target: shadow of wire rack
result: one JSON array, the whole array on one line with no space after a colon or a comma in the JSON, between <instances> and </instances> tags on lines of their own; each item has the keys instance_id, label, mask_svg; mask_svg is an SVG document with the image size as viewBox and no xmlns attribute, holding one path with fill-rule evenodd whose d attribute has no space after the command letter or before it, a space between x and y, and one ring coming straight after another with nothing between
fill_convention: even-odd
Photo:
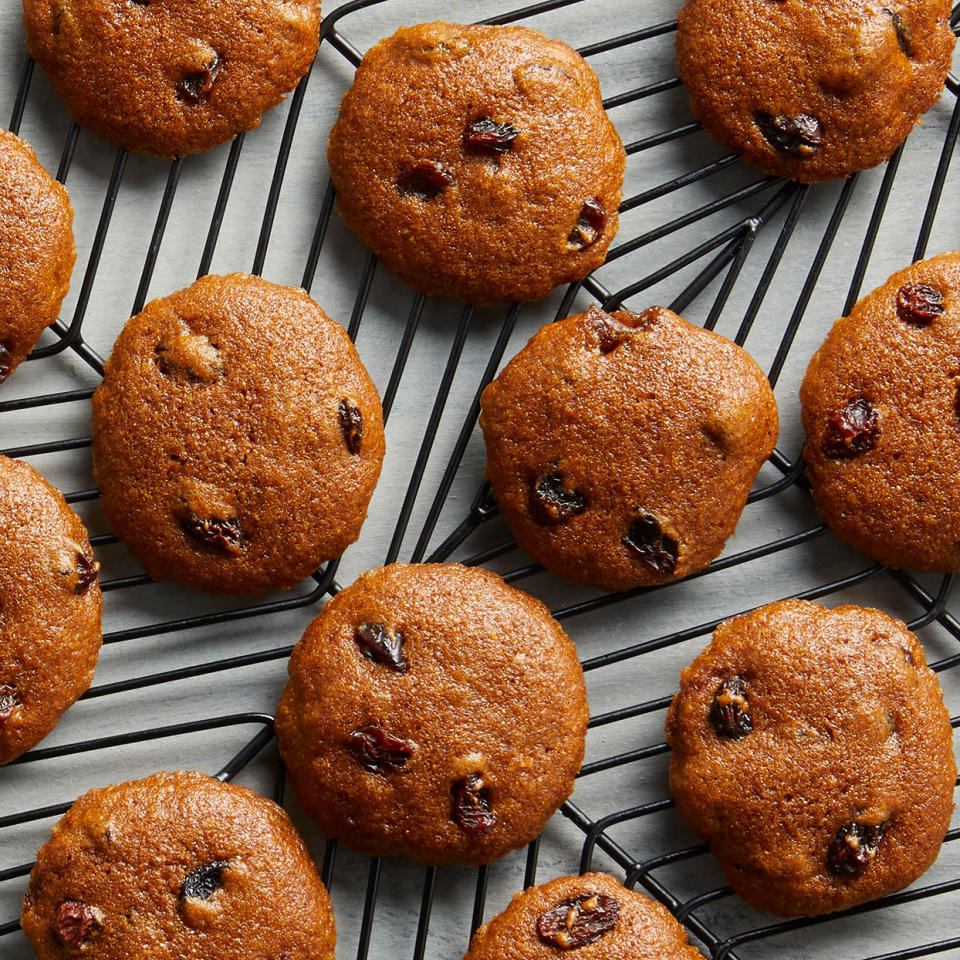
<instances>
[{"instance_id":1,"label":"shadow of wire rack","mask_svg":"<svg viewBox=\"0 0 960 960\"><path fill-rule=\"evenodd\" d=\"M670 868L710 872L704 845L663 843L651 851L619 838L618 828L671 814L672 801L666 797L624 807L621 796L611 812L592 817L577 799L563 804L561 815L580 832L580 870L599 863L665 903L713 958L742 957L759 948L783 956L814 956L810 951L787 953L796 933L826 927L858 958L856 917L869 926L875 917L900 907L907 922L930 916L941 918L931 941L929 924L912 926L904 944L871 960L899 960L960 950L960 872L931 882L924 878L908 890L838 916L782 921L752 913L734 923L726 908L737 901L728 888L714 885L691 895L686 880L674 885ZM611 309L668 279L683 281L669 306L683 313L710 294L703 325L714 329L733 295L757 238L770 235L765 261L739 315L734 339L744 344L784 263L797 270L786 250L816 189L760 176L640 234L622 230L607 260L610 265L688 227L704 224L716 213L754 204L748 213L640 279L610 289L603 272L567 289L554 305L557 319L587 301ZM508 307L435 487L409 559L492 564L516 551L513 542L495 533L481 549L468 547L479 532L496 527L496 507L478 476L470 509L437 545L434 540L475 431L480 391L498 371L524 308ZM960 623L948 606L952 577L931 580L869 564L861 556L857 570L783 594L823 599L866 585L910 609L913 630L937 626L951 645L960 639ZM246 711L30 751L18 766L224 728L257 728L256 734L216 775L230 780L273 740L272 715ZM310 586L282 599L108 632L107 645L318 606L339 590L336 561L316 572ZM385 562L400 558L450 395L476 311L463 308L395 524ZM116 156L72 319L54 325L54 339L33 352L34 362L71 349L99 376L103 361L82 335L84 320L128 157L122 150ZM772 384L778 382L861 176L855 175L835 188L836 195L767 368ZM289 645L93 686L84 699L102 698L288 657ZM942 200L960 125L960 82L951 74L944 99L953 98L914 249L914 259L924 256ZM620 664L646 663L658 652L707 636L716 624L740 608L709 621L695 623L584 659L587 674ZM309 77L291 98L256 248L252 272L263 270ZM859 295L900 168L902 147L883 169L853 268L842 312L846 312ZM690 583L807 545L827 532L817 523L723 556ZM396 5L395 0L353 0L329 13L321 29L321 55L337 54L354 67L362 55L348 37L352 17L367 8ZM624 215L723 174L739 163L727 154L627 197ZM134 313L144 305L186 159L171 162L135 299ZM771 456L770 479L758 484L749 499L752 505L804 489L799 448ZM428 301L414 295L383 396L385 418L391 414ZM231 144L197 275L209 272L244 144L244 135ZM438 899L438 869L423 869L412 955L427 957L431 917ZM669 752L660 741L584 764L580 782L634 764L642 767ZM643 596L678 590L674 585L574 600L553 608L560 620L598 612ZM581 47L588 59L671 35L676 23L670 19ZM384 864L370 860L356 946L359 960L368 956ZM313 286L334 208L333 190L326 188L301 281L308 291ZM552 12L575 5L589 11L591 0L548 0L490 18L499 23L531 20L548 30ZM664 712L668 695L592 715L591 730ZM0 401L0 414L89 400L92 390L84 389ZM688 121L627 143L630 160L696 133L699 125ZM680 81L671 77L609 96L607 109L623 108L677 89ZM357 338L378 264L368 255L361 272L349 325L350 336ZM21 826L60 815L69 803L0 813L0 836ZM476 869L472 912L463 918L463 942L485 918L489 868ZM5 455L24 457L86 448L88 436L5 448ZM9 128L18 132L35 70L28 60L21 75ZM80 133L74 124L68 134L56 176L67 179ZM104 580L105 595L151 584L143 575ZM944 680L960 663L960 651L948 649L931 664ZM33 864L0 865L0 883L21 883ZM531 564L504 568L510 582L536 580L542 568ZM536 881L540 841L527 848L523 884ZM323 880L333 885L337 843L328 841L322 865ZM0 924L0 954L19 928L16 919ZM71 504L97 500L95 488L69 493ZM278 765L273 795L283 799L284 773ZM116 542L110 535L92 538L98 549ZM945 839L948 846L960 837L955 826ZM932 913L910 913L917 906L932 905ZM957 29L960 6L951 19Z\"/></svg>"}]
</instances>

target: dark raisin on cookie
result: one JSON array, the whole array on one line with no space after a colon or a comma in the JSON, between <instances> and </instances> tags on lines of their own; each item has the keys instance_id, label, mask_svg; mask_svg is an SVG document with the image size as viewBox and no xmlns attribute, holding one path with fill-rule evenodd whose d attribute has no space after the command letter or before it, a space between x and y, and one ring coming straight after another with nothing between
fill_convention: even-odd
<instances>
[{"instance_id":1,"label":"dark raisin on cookie","mask_svg":"<svg viewBox=\"0 0 960 960\"><path fill-rule=\"evenodd\" d=\"M659 520L650 514L645 514L631 523L622 541L627 550L655 573L669 575L675 571L679 548L677 540L665 533Z\"/></svg>"},{"instance_id":2,"label":"dark raisin on cookie","mask_svg":"<svg viewBox=\"0 0 960 960\"><path fill-rule=\"evenodd\" d=\"M537 919L537 932L540 939L545 943L563 950L577 949L598 940L617 926L621 904L614 897L601 893L589 893L565 899Z\"/></svg>"},{"instance_id":3,"label":"dark raisin on cookie","mask_svg":"<svg viewBox=\"0 0 960 960\"><path fill-rule=\"evenodd\" d=\"M392 629L382 622L365 622L358 624L353 637L363 656L398 673L407 673L408 664L403 654L404 637L400 629Z\"/></svg>"},{"instance_id":4,"label":"dark raisin on cookie","mask_svg":"<svg viewBox=\"0 0 960 960\"><path fill-rule=\"evenodd\" d=\"M831 872L838 876L850 878L858 877L864 873L877 854L886 829L885 824L869 825L853 821L839 829L828 850L827 864Z\"/></svg>"},{"instance_id":5,"label":"dark raisin on cookie","mask_svg":"<svg viewBox=\"0 0 960 960\"><path fill-rule=\"evenodd\" d=\"M871 450L875 447L879 433L879 415L870 402L862 398L850 402L843 410L832 415L827 422L821 445L824 455L832 459L842 459L851 458Z\"/></svg>"},{"instance_id":6,"label":"dark raisin on cookie","mask_svg":"<svg viewBox=\"0 0 960 960\"><path fill-rule=\"evenodd\" d=\"M553 526L562 524L585 511L587 507L586 499L580 491L566 487L562 475L552 468L537 478L530 490L528 507L532 517L540 526Z\"/></svg>"},{"instance_id":7,"label":"dark raisin on cookie","mask_svg":"<svg viewBox=\"0 0 960 960\"><path fill-rule=\"evenodd\" d=\"M897 294L896 308L899 319L913 326L922 327L929 325L935 317L944 313L943 293L935 287L921 283L909 283L900 287Z\"/></svg>"},{"instance_id":8,"label":"dark raisin on cookie","mask_svg":"<svg viewBox=\"0 0 960 960\"><path fill-rule=\"evenodd\" d=\"M467 834L477 836L486 835L495 825L498 818L492 807L489 790L485 787L481 774L471 774L465 778L454 783L451 788L452 810L452 819Z\"/></svg>"},{"instance_id":9,"label":"dark raisin on cookie","mask_svg":"<svg viewBox=\"0 0 960 960\"><path fill-rule=\"evenodd\" d=\"M177 85L177 99L190 104L197 104L209 97L216 79L222 68L222 61L218 54L214 53L212 58L208 64L200 70L187 74Z\"/></svg>"},{"instance_id":10,"label":"dark raisin on cookie","mask_svg":"<svg viewBox=\"0 0 960 960\"><path fill-rule=\"evenodd\" d=\"M82 595L86 593L89 588L97 579L100 566L99 562L87 557L82 553L79 553L77 558L78 570L78 578L74 591L76 595Z\"/></svg>"},{"instance_id":11,"label":"dark raisin on cookie","mask_svg":"<svg viewBox=\"0 0 960 960\"><path fill-rule=\"evenodd\" d=\"M206 518L198 517L195 513L182 520L182 526L185 532L200 543L226 553L237 554L243 551L246 539L239 522L237 518L226 519Z\"/></svg>"},{"instance_id":12,"label":"dark raisin on cookie","mask_svg":"<svg viewBox=\"0 0 960 960\"><path fill-rule=\"evenodd\" d=\"M7 684L0 684L0 729L9 720L17 706L19 706L20 702L15 688Z\"/></svg>"},{"instance_id":13,"label":"dark raisin on cookie","mask_svg":"<svg viewBox=\"0 0 960 960\"><path fill-rule=\"evenodd\" d=\"M349 751L365 769L373 773L384 774L401 770L413 754L417 746L413 741L398 737L375 725L369 725L353 730L348 734L346 744Z\"/></svg>"},{"instance_id":14,"label":"dark raisin on cookie","mask_svg":"<svg viewBox=\"0 0 960 960\"><path fill-rule=\"evenodd\" d=\"M64 946L79 951L98 938L103 928L103 913L99 908L87 905L75 900L69 900L62 903L57 909L52 919L52 930Z\"/></svg>"},{"instance_id":15,"label":"dark raisin on cookie","mask_svg":"<svg viewBox=\"0 0 960 960\"><path fill-rule=\"evenodd\" d=\"M577 220L567 239L569 244L575 249L582 250L592 245L603 236L606 223L606 211L602 201L595 197L587 200L583 203Z\"/></svg>"},{"instance_id":16,"label":"dark raisin on cookie","mask_svg":"<svg viewBox=\"0 0 960 960\"><path fill-rule=\"evenodd\" d=\"M351 400L344 398L339 402L338 409L339 422L348 451L352 454L359 454L362 448L363 432L364 426L362 412Z\"/></svg>"},{"instance_id":17,"label":"dark raisin on cookie","mask_svg":"<svg viewBox=\"0 0 960 960\"><path fill-rule=\"evenodd\" d=\"M807 114L800 114L794 117L780 115L774 116L761 110L754 115L755 122L766 140L778 151L800 158L807 158L813 155L823 143L823 132L820 122L814 117Z\"/></svg>"},{"instance_id":18,"label":"dark raisin on cookie","mask_svg":"<svg viewBox=\"0 0 960 960\"><path fill-rule=\"evenodd\" d=\"M424 160L402 170L397 181L397 189L403 194L419 196L423 199L433 199L446 187L453 183L453 177L448 168L439 162Z\"/></svg>"},{"instance_id":19,"label":"dark raisin on cookie","mask_svg":"<svg viewBox=\"0 0 960 960\"><path fill-rule=\"evenodd\" d=\"M182 883L179 896L181 900L188 899L209 899L217 889L223 885L223 871L229 866L229 862L225 860L216 860L192 870Z\"/></svg>"},{"instance_id":20,"label":"dark raisin on cookie","mask_svg":"<svg viewBox=\"0 0 960 960\"><path fill-rule=\"evenodd\" d=\"M463 145L467 153L477 154L494 158L509 152L512 148L514 141L520 132L512 123L499 123L489 118L482 118L472 122L466 127L463 137Z\"/></svg>"},{"instance_id":21,"label":"dark raisin on cookie","mask_svg":"<svg viewBox=\"0 0 960 960\"><path fill-rule=\"evenodd\" d=\"M709 718L719 736L732 740L742 739L753 730L752 720L748 711L749 704L747 699L744 679L738 674L723 680L717 689L710 709Z\"/></svg>"}]
</instances>

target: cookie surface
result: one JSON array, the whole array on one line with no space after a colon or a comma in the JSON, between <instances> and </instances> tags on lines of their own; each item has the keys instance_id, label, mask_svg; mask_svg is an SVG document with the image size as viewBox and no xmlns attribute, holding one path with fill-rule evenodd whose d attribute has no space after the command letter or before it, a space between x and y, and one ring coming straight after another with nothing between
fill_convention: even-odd
<instances>
[{"instance_id":1,"label":"cookie surface","mask_svg":"<svg viewBox=\"0 0 960 960\"><path fill-rule=\"evenodd\" d=\"M709 647L683 673L666 721L667 742L674 749L669 782L680 814L710 845L734 891L750 905L782 916L823 914L872 900L910 884L934 862L950 822L956 773L950 721L936 676L925 664L923 647L903 623L876 610L848 605L829 610L807 601L791 600L771 604L718 626Z\"/></svg>"},{"instance_id":2,"label":"cookie surface","mask_svg":"<svg viewBox=\"0 0 960 960\"><path fill-rule=\"evenodd\" d=\"M23 0L27 48L62 96L73 119L121 148L169 157L206 150L258 125L263 112L279 103L309 69L317 49L321 0L57 0Z\"/></svg>"},{"instance_id":3,"label":"cookie surface","mask_svg":"<svg viewBox=\"0 0 960 960\"><path fill-rule=\"evenodd\" d=\"M955 41L949 22L950 0L835 0L813 4L800 0L688 0L678 17L676 51L679 74L688 91L691 110L709 134L767 173L808 182L842 177L885 161L942 93Z\"/></svg>"},{"instance_id":4,"label":"cookie surface","mask_svg":"<svg viewBox=\"0 0 960 960\"><path fill-rule=\"evenodd\" d=\"M483 392L481 423L487 447L487 476L498 504L520 547L550 570L581 584L617 591L680 578L705 567L719 554L738 521L755 475L774 446L778 428L776 404L766 377L748 354L726 338L691 325L667 309L656 306L638 315L625 310L609 315L597 309L543 327Z\"/></svg>"},{"instance_id":5,"label":"cookie surface","mask_svg":"<svg viewBox=\"0 0 960 960\"><path fill-rule=\"evenodd\" d=\"M947 573L960 570L960 478L953 466L960 457L960 251L918 262L892 276L885 284L858 301L848 317L839 319L810 363L800 393L806 442L804 450L813 498L823 518L840 538L889 566Z\"/></svg>"},{"instance_id":6,"label":"cookie surface","mask_svg":"<svg viewBox=\"0 0 960 960\"><path fill-rule=\"evenodd\" d=\"M564 876L516 894L505 910L476 931L464 960L546 960L567 954L597 960L702 960L702 954L688 943L685 931L664 906L633 890L627 889L606 873L591 873L580 876Z\"/></svg>"},{"instance_id":7,"label":"cookie surface","mask_svg":"<svg viewBox=\"0 0 960 960\"><path fill-rule=\"evenodd\" d=\"M394 565L369 571L335 597L310 626L290 657L290 677L275 716L278 742L298 804L332 837L343 839L351 848L368 855L403 855L421 863L486 863L532 840L571 791L583 757L588 714L583 676L573 644L540 602L512 588L490 571L453 564Z\"/></svg>"},{"instance_id":8,"label":"cookie surface","mask_svg":"<svg viewBox=\"0 0 960 960\"><path fill-rule=\"evenodd\" d=\"M244 594L292 586L357 539L385 452L380 399L344 329L329 319L306 293L243 274L204 277L186 289L150 303L121 331L93 399L94 469L107 521L154 579L167 579L210 592Z\"/></svg>"},{"instance_id":9,"label":"cookie surface","mask_svg":"<svg viewBox=\"0 0 960 960\"><path fill-rule=\"evenodd\" d=\"M90 686L101 643L101 593L97 579L98 569L85 528L59 492L26 463L0 456L0 625L0 764L6 763L30 749L53 729L64 712Z\"/></svg>"},{"instance_id":10,"label":"cookie surface","mask_svg":"<svg viewBox=\"0 0 960 960\"><path fill-rule=\"evenodd\" d=\"M538 300L559 284L579 280L602 264L616 231L626 157L621 142L603 109L597 75L571 47L528 28L511 26L468 26L438 22L403 29L374 46L364 58L345 97L329 141L328 158L342 218L393 273L422 293L455 297L472 304Z\"/></svg>"},{"instance_id":11,"label":"cookie surface","mask_svg":"<svg viewBox=\"0 0 960 960\"><path fill-rule=\"evenodd\" d=\"M53 829L51 840L40 850L24 902L21 922L40 960L61 960L66 956L92 955L108 960L150 956L154 960L257 960L267 957L291 960L334 960L335 929L330 900L303 843L283 809L246 788L224 783L196 772L164 773L91 791L79 798Z\"/></svg>"},{"instance_id":12,"label":"cookie surface","mask_svg":"<svg viewBox=\"0 0 960 960\"><path fill-rule=\"evenodd\" d=\"M57 319L62 301L67 292L76 255L72 230L73 212L66 190L41 167L32 148L25 141L0 128L0 382L4 381L29 354L43 330Z\"/></svg>"}]
</instances>

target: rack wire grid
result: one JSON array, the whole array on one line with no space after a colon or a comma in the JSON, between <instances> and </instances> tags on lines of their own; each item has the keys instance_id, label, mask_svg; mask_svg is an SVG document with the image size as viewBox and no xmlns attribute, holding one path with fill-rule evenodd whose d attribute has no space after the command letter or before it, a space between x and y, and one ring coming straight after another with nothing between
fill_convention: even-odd
<instances>
[{"instance_id":1,"label":"rack wire grid","mask_svg":"<svg viewBox=\"0 0 960 960\"><path fill-rule=\"evenodd\" d=\"M418 868L406 863L362 858L324 838L289 804L335 900L341 956L460 957L473 930L522 887L567 872L606 869L666 904L707 954L716 959L759 956L904 959L935 954L960 956L960 830L954 821L937 864L911 888L842 914L783 921L746 909L725 885L709 853L681 824L667 790L663 718L679 673L723 619L781 596L872 603L906 619L923 640L957 727L960 698L960 624L949 603L952 579L885 569L837 542L815 515L804 485L796 390L807 361L832 322L866 290L908 260L960 246L951 160L960 128L959 82L951 73L942 100L885 166L812 188L764 176L711 142L690 117L671 59L677 1L546 0L515 10L502 1L483 5L489 23L524 22L574 43L597 70L629 158L621 229L603 269L538 304L477 311L415 295L385 273L338 221L323 161L324 138L363 49L399 25L435 18L474 20L476 4L353 0L327 12L313 74L258 129L211 153L166 163L115 151L76 126L23 51L20 26L0 17L0 92L14 90L10 124L52 157L62 142L57 177L72 189L80 255L68 306L0 399L0 442L6 455L28 459L63 488L92 528L105 598L105 644L95 684L46 742L6 768L0 787L0 902L11 919L0 924L0 956L27 957L30 950L15 918L35 852L49 827L83 788L168 767L205 767L224 780L243 775L282 803L285 779L273 743L272 711L292 644L323 602L360 571L379 562L457 559L490 566L547 601L579 645L592 705L588 753L574 794L530 848L486 867ZM361 542L292 592L251 602L204 597L147 579L105 528L89 470L88 401L103 369L102 356L128 315L147 299L186 284L199 251L199 274L237 268L252 251L252 272L304 286L333 316L349 316L348 329L382 391L390 452ZM735 539L712 567L679 583L602 596L561 582L518 553L483 481L483 450L476 429L480 391L540 324L594 304L639 308L663 301L692 320L727 333L764 363L778 395L782 424L779 446L759 476Z\"/></svg>"}]
</instances>

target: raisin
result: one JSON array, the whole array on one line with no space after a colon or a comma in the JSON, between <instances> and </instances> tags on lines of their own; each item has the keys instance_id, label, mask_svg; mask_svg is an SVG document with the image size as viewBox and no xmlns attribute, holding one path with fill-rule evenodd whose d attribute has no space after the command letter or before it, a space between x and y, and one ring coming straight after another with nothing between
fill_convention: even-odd
<instances>
[{"instance_id":1,"label":"raisin","mask_svg":"<svg viewBox=\"0 0 960 960\"><path fill-rule=\"evenodd\" d=\"M890 18L896 37L899 46L903 54L908 58L912 58L911 31L904 21L903 15L889 8L883 8L883 13Z\"/></svg>"},{"instance_id":2,"label":"raisin","mask_svg":"<svg viewBox=\"0 0 960 960\"><path fill-rule=\"evenodd\" d=\"M675 569L679 546L676 540L664 532L660 521L652 515L646 514L632 522L622 541L625 547L654 573L670 575Z\"/></svg>"},{"instance_id":3,"label":"raisin","mask_svg":"<svg viewBox=\"0 0 960 960\"><path fill-rule=\"evenodd\" d=\"M603 203L595 197L585 201L582 206L577 220L567 239L569 244L578 249L585 249L593 244L602 237L606 222L606 213Z\"/></svg>"},{"instance_id":4,"label":"raisin","mask_svg":"<svg viewBox=\"0 0 960 960\"><path fill-rule=\"evenodd\" d=\"M345 398L339 402L338 409L339 422L348 451L355 455L361 452L364 425L361 410L350 400Z\"/></svg>"},{"instance_id":5,"label":"raisin","mask_svg":"<svg viewBox=\"0 0 960 960\"><path fill-rule=\"evenodd\" d=\"M88 558L80 552L77 559L78 569L78 579L74 589L75 594L80 595L85 594L91 585L96 581L100 567L100 562Z\"/></svg>"},{"instance_id":6,"label":"raisin","mask_svg":"<svg viewBox=\"0 0 960 960\"><path fill-rule=\"evenodd\" d=\"M210 63L205 67L198 71L187 74L177 85L176 94L179 100L192 104L196 104L209 97L216 79L222 68L222 62L218 54L214 53Z\"/></svg>"},{"instance_id":7,"label":"raisin","mask_svg":"<svg viewBox=\"0 0 960 960\"><path fill-rule=\"evenodd\" d=\"M530 490L528 508L533 519L541 526L553 526L565 523L586 510L587 506L585 497L580 491L567 489L564 485L562 475L554 468L537 478Z\"/></svg>"},{"instance_id":8,"label":"raisin","mask_svg":"<svg viewBox=\"0 0 960 960\"><path fill-rule=\"evenodd\" d=\"M347 747L350 752L365 769L371 772L381 774L399 771L409 760L417 746L414 742L397 737L378 726L370 725L350 731L347 738Z\"/></svg>"},{"instance_id":9,"label":"raisin","mask_svg":"<svg viewBox=\"0 0 960 960\"><path fill-rule=\"evenodd\" d=\"M796 117L776 116L763 112L757 112L754 118L764 137L778 151L800 158L807 158L813 155L823 143L823 134L821 124L816 118L806 114L800 114Z\"/></svg>"},{"instance_id":10,"label":"raisin","mask_svg":"<svg viewBox=\"0 0 960 960\"><path fill-rule=\"evenodd\" d=\"M435 197L447 186L453 183L453 177L449 170L441 163L428 160L424 160L402 170L397 181L397 188L403 194L412 194L417 195L424 199L431 199Z\"/></svg>"},{"instance_id":11,"label":"raisin","mask_svg":"<svg viewBox=\"0 0 960 960\"><path fill-rule=\"evenodd\" d=\"M852 878L862 875L877 854L880 843L885 833L886 828L885 824L873 825L862 824L854 821L839 829L828 850L827 863L830 870L835 875Z\"/></svg>"},{"instance_id":12,"label":"raisin","mask_svg":"<svg viewBox=\"0 0 960 960\"><path fill-rule=\"evenodd\" d=\"M591 334L596 337L597 343L600 353L604 355L608 354L629 340L635 335L631 327L620 322L616 316L607 314L593 306L587 313L586 317L587 327ZM631 315L635 318L639 319L638 315ZM620 313L625 316L625 311Z\"/></svg>"},{"instance_id":13,"label":"raisin","mask_svg":"<svg viewBox=\"0 0 960 960\"><path fill-rule=\"evenodd\" d=\"M103 928L103 913L98 907L92 907L75 900L69 900L62 903L57 909L52 919L52 928L56 936L66 947L79 950L92 941L98 938Z\"/></svg>"},{"instance_id":14,"label":"raisin","mask_svg":"<svg viewBox=\"0 0 960 960\"><path fill-rule=\"evenodd\" d=\"M0 687L0 730L11 717L16 707L20 705L20 702L14 687L3 683Z\"/></svg>"},{"instance_id":15,"label":"raisin","mask_svg":"<svg viewBox=\"0 0 960 960\"><path fill-rule=\"evenodd\" d=\"M483 786L482 776L478 774L470 774L465 779L458 781L451 786L452 810L452 820L466 833L473 836L485 835L494 827L498 818L496 813L492 811L489 790Z\"/></svg>"},{"instance_id":16,"label":"raisin","mask_svg":"<svg viewBox=\"0 0 960 960\"><path fill-rule=\"evenodd\" d=\"M187 518L182 521L182 527L186 533L203 544L230 554L238 554L244 549L245 537L237 518L227 519L203 518L191 513Z\"/></svg>"},{"instance_id":17,"label":"raisin","mask_svg":"<svg viewBox=\"0 0 960 960\"><path fill-rule=\"evenodd\" d=\"M942 292L936 288L926 284L918 283L909 283L900 287L897 294L896 308L899 319L913 326L922 327L929 325L933 318L942 314L944 310Z\"/></svg>"},{"instance_id":18,"label":"raisin","mask_svg":"<svg viewBox=\"0 0 960 960\"><path fill-rule=\"evenodd\" d=\"M4 342L0 342L0 382L6 379L12 371L13 366L12 349L8 343Z\"/></svg>"},{"instance_id":19,"label":"raisin","mask_svg":"<svg viewBox=\"0 0 960 960\"><path fill-rule=\"evenodd\" d=\"M509 152L512 148L513 143L520 131L510 123L499 124L488 117L471 122L466 128L463 135L463 145L467 153L477 154L493 157Z\"/></svg>"},{"instance_id":20,"label":"raisin","mask_svg":"<svg viewBox=\"0 0 960 960\"><path fill-rule=\"evenodd\" d=\"M719 736L732 740L740 740L752 731L752 721L748 711L748 700L746 696L744 679L740 676L735 675L724 680L717 689L710 709L709 718Z\"/></svg>"},{"instance_id":21,"label":"raisin","mask_svg":"<svg viewBox=\"0 0 960 960\"><path fill-rule=\"evenodd\" d=\"M596 941L617 926L621 904L614 897L601 893L589 893L565 899L537 919L537 934L544 943L565 950L576 949Z\"/></svg>"},{"instance_id":22,"label":"raisin","mask_svg":"<svg viewBox=\"0 0 960 960\"><path fill-rule=\"evenodd\" d=\"M223 884L223 871L229 866L229 862L225 860L216 860L195 869L186 877L180 889L179 896L181 900L192 899L208 900Z\"/></svg>"},{"instance_id":23,"label":"raisin","mask_svg":"<svg viewBox=\"0 0 960 960\"><path fill-rule=\"evenodd\" d=\"M398 673L406 673L409 668L402 651L404 638L399 630L392 630L381 622L363 622L355 629L354 638L362 655L375 662L381 664Z\"/></svg>"},{"instance_id":24,"label":"raisin","mask_svg":"<svg viewBox=\"0 0 960 960\"><path fill-rule=\"evenodd\" d=\"M874 448L879 432L879 417L876 411L868 401L862 398L851 402L841 411L829 417L821 445L824 455L832 459L851 458Z\"/></svg>"}]
</instances>

